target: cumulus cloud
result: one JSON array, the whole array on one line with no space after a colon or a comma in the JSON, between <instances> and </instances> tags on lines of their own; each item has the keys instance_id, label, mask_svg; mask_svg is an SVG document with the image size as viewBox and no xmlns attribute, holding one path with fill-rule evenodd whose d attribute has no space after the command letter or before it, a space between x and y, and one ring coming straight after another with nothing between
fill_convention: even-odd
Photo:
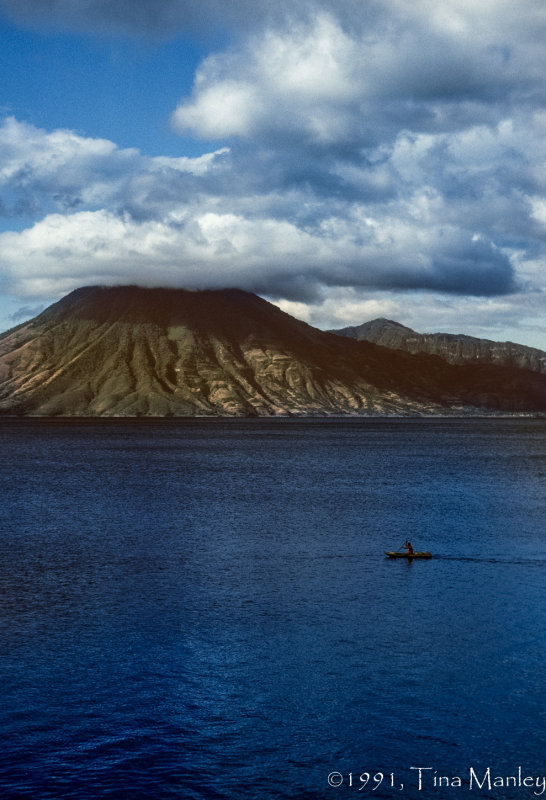
<instances>
[{"instance_id":1,"label":"cumulus cloud","mask_svg":"<svg viewBox=\"0 0 546 800\"><path fill-rule=\"evenodd\" d=\"M68 212L85 208L121 207L130 206L136 215L141 213L162 215L172 202L181 203L185 195L195 190L195 185L229 152L226 147L196 158L144 157L135 149L120 149L111 141L81 136L70 130L45 131L9 116L0 123L0 188L2 192L4 214L10 216L24 212L28 216L40 216L51 210L62 210Z\"/></svg>"},{"instance_id":2,"label":"cumulus cloud","mask_svg":"<svg viewBox=\"0 0 546 800\"><path fill-rule=\"evenodd\" d=\"M356 42L342 31L339 25L329 16L320 14L310 30L303 24L290 31L268 31L265 35L255 36L243 51L207 58L196 76L194 95L190 100L181 103L173 116L173 126L182 133L187 129L199 136L210 138L232 136L281 135L307 139L311 142L327 145L351 136L351 116L358 113L358 102L364 88L359 80L359 55Z\"/></svg>"},{"instance_id":3,"label":"cumulus cloud","mask_svg":"<svg viewBox=\"0 0 546 800\"><path fill-rule=\"evenodd\" d=\"M166 1L156 4L154 21L148 21L149 1L0 0L3 9L29 24L51 24L81 30L164 34L230 25L238 33L224 49L205 58L196 72L193 90L173 110L171 124L177 132L217 143L199 158L148 157L105 140L88 138L70 131L44 131L9 117L0 127L0 210L13 217L23 213L34 221L24 230L0 233L0 257L7 287L19 296L53 297L84 283L136 282L198 287L235 285L262 293L315 322L351 314L402 310L405 323L418 328L401 298L410 292L422 314L426 303L455 320L461 307L474 320L515 319L518 306L534 324L544 290L546 155L545 70L546 14L542 0L521 1L415 0L302 0L286 6L264 2Z\"/></svg>"},{"instance_id":4,"label":"cumulus cloud","mask_svg":"<svg viewBox=\"0 0 546 800\"><path fill-rule=\"evenodd\" d=\"M521 22L521 8L513 10L510 5L497 1L494 12L483 3L472 8L461 0L433 5L425 1L415 3L390 1L383 4L385 13L376 20L374 26L354 25L347 31L339 17L321 10L311 20L301 21L290 26L253 34L244 47L208 57L198 70L192 97L182 101L173 116L175 129L207 138L237 136L276 139L297 138L300 144L330 147L335 144L357 148L390 141L402 130L437 132L460 129L477 122L488 124L497 116L499 100L510 109L513 103L545 100L542 76L546 60L535 30L531 36L528 23ZM538 15L544 33L546 28L544 15ZM499 27L498 16L505 24Z\"/></svg>"},{"instance_id":5,"label":"cumulus cloud","mask_svg":"<svg viewBox=\"0 0 546 800\"><path fill-rule=\"evenodd\" d=\"M438 242L436 231L423 232L417 249L414 231L402 227L390 232L389 251L385 251L383 237L365 223L363 229L338 219L328 219L319 227L305 231L290 221L208 210L206 202L166 214L163 219L135 220L132 216L103 210L78 212L69 215L51 214L24 231L0 233L0 261L6 265L5 278L10 291L20 296L51 296L86 283L122 283L130 280L149 285L174 285L200 288L238 286L273 297L284 297L311 302L319 300L323 286L355 286L363 288L423 288L480 295L503 294L515 287L509 259L482 240L461 241L459 231L442 231Z\"/></svg>"},{"instance_id":6,"label":"cumulus cloud","mask_svg":"<svg viewBox=\"0 0 546 800\"><path fill-rule=\"evenodd\" d=\"M318 302L326 287L351 286L367 289L416 289L488 296L513 292L518 282L509 252L494 241L499 209L479 210L479 225L464 211L458 212L441 191L441 176L436 175L437 186L419 186L427 177L431 141L404 135L378 157L381 164L366 166L335 160L325 172L316 171L306 185L287 182L287 175L259 174L260 161L245 169L242 153L223 148L195 159L149 158L134 150L119 150L111 141L86 139L69 131L46 132L9 118L0 129L0 183L8 188L8 197L30 198L39 208L35 225L22 231L0 234L0 257L8 290L22 296L50 297L85 283L140 282L196 287L236 285L274 297ZM540 205L521 204L521 228L540 219ZM330 193L337 180L345 191Z\"/></svg>"}]
</instances>

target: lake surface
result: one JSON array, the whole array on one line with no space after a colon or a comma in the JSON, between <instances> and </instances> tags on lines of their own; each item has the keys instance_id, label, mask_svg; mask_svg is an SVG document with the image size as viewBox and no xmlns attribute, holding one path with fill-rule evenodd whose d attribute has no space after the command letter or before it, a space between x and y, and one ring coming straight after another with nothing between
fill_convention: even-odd
<instances>
[{"instance_id":1,"label":"lake surface","mask_svg":"<svg viewBox=\"0 0 546 800\"><path fill-rule=\"evenodd\" d=\"M530 419L406 420L1 420L0 511L1 701L0 799L84 798L212 800L347 800L354 797L443 798L522 798L542 796L539 782L546 774L546 421ZM435 556L429 561L388 560L383 551L400 547L406 537Z\"/></svg>"}]
</instances>

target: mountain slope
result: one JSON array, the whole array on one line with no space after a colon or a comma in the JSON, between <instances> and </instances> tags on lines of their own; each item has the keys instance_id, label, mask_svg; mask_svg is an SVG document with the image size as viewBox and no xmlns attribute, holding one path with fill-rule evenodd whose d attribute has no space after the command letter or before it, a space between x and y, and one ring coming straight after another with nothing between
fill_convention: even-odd
<instances>
[{"instance_id":1,"label":"mountain slope","mask_svg":"<svg viewBox=\"0 0 546 800\"><path fill-rule=\"evenodd\" d=\"M521 368L546 374L546 353L538 349L509 342L497 342L459 334L436 333L432 334L422 334L391 320L380 318L365 323L359 326L353 326L334 331L333 333L360 341L368 341L388 348L401 350L412 353L425 353L437 355L452 364L475 363L489 363Z\"/></svg>"},{"instance_id":2,"label":"mountain slope","mask_svg":"<svg viewBox=\"0 0 546 800\"><path fill-rule=\"evenodd\" d=\"M34 319L0 336L0 414L137 416L142 415L234 415L438 413L482 409L514 411L546 411L546 377L528 371L495 366L452 366L433 356L417 356L319 331L293 318L257 296L238 290L192 292L183 290L87 287L73 292Z\"/></svg>"}]
</instances>

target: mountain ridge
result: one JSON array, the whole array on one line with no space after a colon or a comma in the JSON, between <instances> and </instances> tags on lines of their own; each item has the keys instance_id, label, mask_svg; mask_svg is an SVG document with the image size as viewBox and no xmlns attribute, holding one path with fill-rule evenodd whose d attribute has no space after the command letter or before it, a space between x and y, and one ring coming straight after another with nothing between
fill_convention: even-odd
<instances>
[{"instance_id":1,"label":"mountain ridge","mask_svg":"<svg viewBox=\"0 0 546 800\"><path fill-rule=\"evenodd\" d=\"M369 415L469 413L534 413L546 411L546 377L518 368L495 365L452 365L435 355L416 355L322 331L294 318L258 296L238 289L195 291L180 289L145 289L137 286L121 287L83 287L72 292L33 319L0 335L0 413L4 415L77 416L232 416Z\"/></svg>"},{"instance_id":2,"label":"mountain ridge","mask_svg":"<svg viewBox=\"0 0 546 800\"><path fill-rule=\"evenodd\" d=\"M546 374L546 351L508 341L500 342L471 336L464 334L434 333L422 334L395 321L385 318L377 318L356 326L350 326L330 332L359 341L368 341L392 349L402 350L412 353L426 353L439 356L451 364L461 364L473 362L503 364Z\"/></svg>"}]
</instances>

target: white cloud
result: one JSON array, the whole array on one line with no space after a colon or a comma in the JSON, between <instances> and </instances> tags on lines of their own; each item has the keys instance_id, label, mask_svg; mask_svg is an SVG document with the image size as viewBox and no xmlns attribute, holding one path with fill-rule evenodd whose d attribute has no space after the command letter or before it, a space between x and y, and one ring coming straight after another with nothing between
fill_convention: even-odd
<instances>
[{"instance_id":1,"label":"white cloud","mask_svg":"<svg viewBox=\"0 0 546 800\"><path fill-rule=\"evenodd\" d=\"M172 195L182 196L186 185L191 185L191 177L204 178L230 150L224 147L196 158L180 157L145 157L136 149L120 149L111 141L81 136L70 130L45 131L9 116L0 123L0 189L5 197L4 206L14 213L23 211L35 217L52 210L69 210L81 208L122 207L127 204L136 207L139 203L152 214L158 203L157 194L161 195L161 206L167 206Z\"/></svg>"},{"instance_id":2,"label":"white cloud","mask_svg":"<svg viewBox=\"0 0 546 800\"><path fill-rule=\"evenodd\" d=\"M221 20L237 28L239 34L224 51L208 56L197 70L192 93L173 110L172 124L179 132L217 141L217 149L198 158L145 157L138 151L67 131L44 131L10 118L0 126L0 207L13 216L24 214L35 222L23 231L0 234L0 256L5 285L22 296L52 298L83 283L141 282L158 285L237 286L266 294L312 321L328 326L362 322L361 316L393 316L418 329L442 328L441 319L460 328L464 319L476 329L517 324L518 313L530 330L538 325L545 284L546 112L540 109L544 99L546 13L542 0L482 0L370 0L366 2L307 0L270 14L272 3L236 4L204 0L212 28ZM134 16L123 14L124 2L48 3L55 25L66 12L69 28L101 30L117 9L120 28L145 31L146 3L134 0ZM197 24L198 4L174 1L164 4L155 31ZM36 0L23 0L19 11L7 0L3 3L35 23L41 12Z\"/></svg>"},{"instance_id":3,"label":"white cloud","mask_svg":"<svg viewBox=\"0 0 546 800\"><path fill-rule=\"evenodd\" d=\"M312 306L285 300L277 301L276 304L284 311L315 326L328 329L337 329L353 325L376 318L389 318L398 320L404 313L404 303L396 300L385 293L377 293L372 297L364 297L352 288L332 289L323 301Z\"/></svg>"},{"instance_id":4,"label":"white cloud","mask_svg":"<svg viewBox=\"0 0 546 800\"><path fill-rule=\"evenodd\" d=\"M264 129L306 131L312 140L323 143L335 140L343 133L344 122L339 116L347 104L357 100L361 90L354 70L359 58L356 44L330 16L320 13L311 30L300 24L290 31L267 31L264 35L253 37L243 52L210 57L201 66L196 77L193 99L182 102L172 116L173 127L180 132L188 130L206 138L216 138L235 135L249 137Z\"/></svg>"},{"instance_id":5,"label":"white cloud","mask_svg":"<svg viewBox=\"0 0 546 800\"><path fill-rule=\"evenodd\" d=\"M397 321L419 332L465 333L469 335L501 341L511 340L543 349L546 336L546 323L544 319L544 297L540 294L530 294L525 296L511 295L501 299L487 298L447 297L429 293L413 292L409 293L373 291L362 292L352 288L330 289L327 297L320 303L310 306L289 301L276 301L277 305L283 310L317 327L325 329L339 329L381 317Z\"/></svg>"},{"instance_id":6,"label":"white cloud","mask_svg":"<svg viewBox=\"0 0 546 800\"><path fill-rule=\"evenodd\" d=\"M292 274L290 258L296 253L302 259L327 265L334 256L334 243L306 234L286 221L250 220L231 214L218 214L208 211L179 212L169 215L163 220L136 221L128 215L120 216L101 210L81 212L69 215L51 214L25 231L0 233L0 261L6 265L5 278L8 290L21 296L51 297L86 283L124 283L130 279L148 285L173 285L198 287L266 284L268 269L274 270L273 280L290 281Z\"/></svg>"},{"instance_id":7,"label":"white cloud","mask_svg":"<svg viewBox=\"0 0 546 800\"><path fill-rule=\"evenodd\" d=\"M107 140L84 138L71 131L61 130L48 133L24 122L20 122L9 116L3 122L0 128L0 181L5 182L18 178L21 182L28 181L37 181L53 174L58 178L60 170L71 171L75 166L80 174L86 169L87 165L111 157L116 150L115 144ZM128 150L123 152L123 158L133 158L137 151Z\"/></svg>"},{"instance_id":8,"label":"white cloud","mask_svg":"<svg viewBox=\"0 0 546 800\"><path fill-rule=\"evenodd\" d=\"M526 4L534 13L534 30L521 7L502 2L470 5L464 2L439 3L389 0L373 25L366 25L365 14L356 9L350 30L332 11L319 11L310 19L285 28L253 34L244 48L210 56L199 68L192 97L183 100L172 117L175 129L207 137L272 135L297 131L302 140L320 144L347 142L365 145L379 137L388 142L404 127L433 131L460 129L470 118L488 123L499 99L512 102L524 86L527 103L531 95L545 97L542 78L546 57L536 36L536 26L546 32L546 20L532 0Z\"/></svg>"}]
</instances>

